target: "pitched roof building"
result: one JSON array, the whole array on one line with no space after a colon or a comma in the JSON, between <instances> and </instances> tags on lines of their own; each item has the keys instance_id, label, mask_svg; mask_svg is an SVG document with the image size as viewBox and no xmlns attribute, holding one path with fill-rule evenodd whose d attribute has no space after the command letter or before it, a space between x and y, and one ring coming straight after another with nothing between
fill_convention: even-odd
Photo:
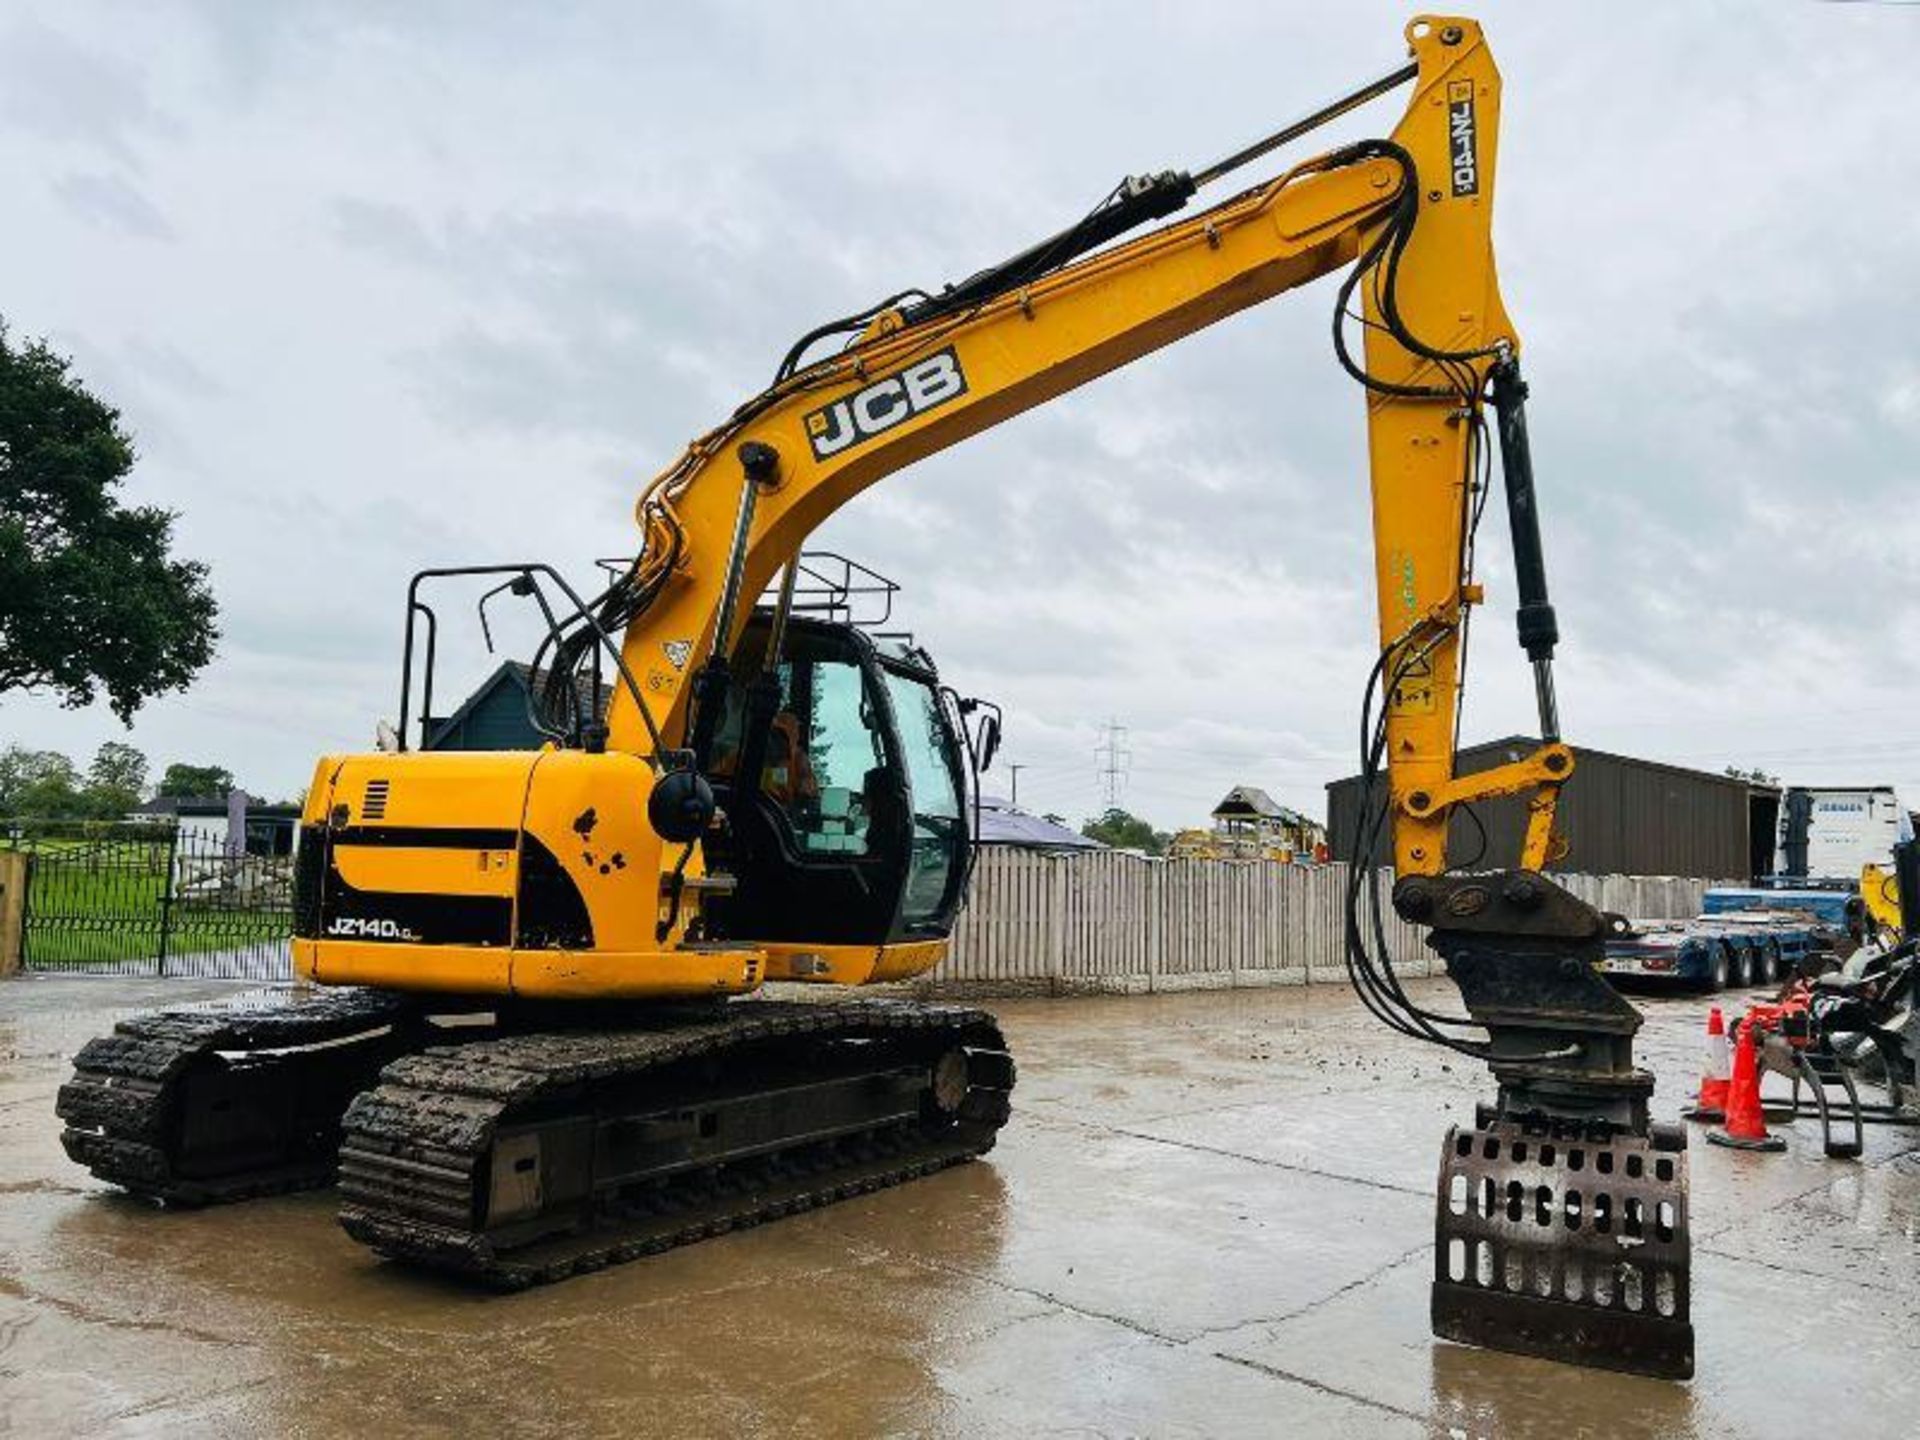
<instances>
[{"instance_id":1,"label":"pitched roof building","mask_svg":"<svg viewBox=\"0 0 1920 1440\"><path fill-rule=\"evenodd\" d=\"M1211 813L1216 833L1229 836L1238 835L1280 845L1287 850L1304 856L1325 842L1325 832L1318 822L1276 802L1260 787L1240 785L1232 788Z\"/></svg>"},{"instance_id":2,"label":"pitched roof building","mask_svg":"<svg viewBox=\"0 0 1920 1440\"><path fill-rule=\"evenodd\" d=\"M507 661L486 678L456 711L443 718L429 718L424 726L427 737L421 748L431 750L537 750L545 739L528 713L530 696L544 683L547 672L517 661ZM581 711L586 712L593 706L590 682L576 682ZM611 684L601 683L597 707L590 712L604 715L613 693Z\"/></svg>"},{"instance_id":3,"label":"pitched roof building","mask_svg":"<svg viewBox=\"0 0 1920 1440\"><path fill-rule=\"evenodd\" d=\"M1577 748L1577 767L1561 793L1556 826L1570 843L1567 855L1547 868L1602 873L1687 876L1712 880L1740 880L1772 872L1774 839L1781 802L1780 790L1742 777L1696 770L1583 747ZM1514 795L1453 812L1448 833L1448 859L1463 868L1510 863L1518 856L1529 817L1527 795ZM1327 785L1329 824L1334 858L1349 858L1368 807L1360 776L1352 776ZM1539 746L1533 737L1513 736L1460 748L1455 773L1473 774L1522 758ZM1387 864L1392 846L1383 831L1377 856Z\"/></svg>"}]
</instances>

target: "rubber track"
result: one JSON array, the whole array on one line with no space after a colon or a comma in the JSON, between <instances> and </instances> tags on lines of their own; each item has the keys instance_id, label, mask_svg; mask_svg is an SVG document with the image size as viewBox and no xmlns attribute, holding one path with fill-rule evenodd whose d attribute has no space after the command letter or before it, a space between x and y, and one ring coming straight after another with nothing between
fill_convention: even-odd
<instances>
[{"instance_id":1,"label":"rubber track","mask_svg":"<svg viewBox=\"0 0 1920 1440\"><path fill-rule=\"evenodd\" d=\"M67 1122L61 1138L68 1156L101 1179L147 1197L182 1205L207 1205L330 1185L337 1159L331 1148L269 1168L213 1177L177 1175L182 1093L196 1062L220 1052L290 1049L337 1041L407 1019L418 1011L417 1003L403 995L364 989L334 989L315 992L282 992L216 1007L153 1012L119 1022L111 1034L93 1039L75 1057L75 1074L57 1093L56 1116ZM350 1047L341 1047L341 1063L364 1063Z\"/></svg>"},{"instance_id":2,"label":"rubber track","mask_svg":"<svg viewBox=\"0 0 1920 1440\"><path fill-rule=\"evenodd\" d=\"M650 1015L646 1026L615 1031L528 1034L404 1057L386 1067L379 1086L357 1097L345 1118L341 1157L342 1225L350 1235L385 1255L511 1290L556 1281L913 1179L986 1153L1008 1116L1014 1069L996 1021L982 1010L898 1002L804 1003L751 1000L731 1003L717 1016L712 1008ZM562 1090L631 1079L644 1071L698 1058L724 1059L727 1050L790 1037L880 1038L943 1029L969 1052L969 1085L953 1127L935 1135L884 1133L865 1146L806 1147L761 1161L738 1161L678 1177L644 1212L603 1219L587 1234L537 1240L522 1250L499 1253L487 1235L470 1228L496 1129L534 1101Z\"/></svg>"}]
</instances>

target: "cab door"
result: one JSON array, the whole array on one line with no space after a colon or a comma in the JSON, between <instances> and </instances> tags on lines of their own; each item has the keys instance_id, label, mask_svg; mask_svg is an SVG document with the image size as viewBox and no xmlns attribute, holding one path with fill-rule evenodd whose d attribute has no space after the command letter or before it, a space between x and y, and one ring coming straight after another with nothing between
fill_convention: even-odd
<instances>
[{"instance_id":1,"label":"cab door","mask_svg":"<svg viewBox=\"0 0 1920 1440\"><path fill-rule=\"evenodd\" d=\"M969 843L958 741L950 714L932 673L881 661L881 669L907 782L910 825L907 841L906 872L894 939L943 937L950 932L965 881Z\"/></svg>"},{"instance_id":2,"label":"cab door","mask_svg":"<svg viewBox=\"0 0 1920 1440\"><path fill-rule=\"evenodd\" d=\"M764 616L756 616L735 656L728 712L717 732L708 774L728 823L723 837L708 844L709 870L731 873L737 881L734 895L707 907L720 937L751 941L880 944L892 935L907 879L912 822L907 777L901 762L886 687L867 639L847 627L794 617L775 674L780 692L764 738L758 777L739 773L754 748L746 743L746 696L761 668L768 627Z\"/></svg>"}]
</instances>

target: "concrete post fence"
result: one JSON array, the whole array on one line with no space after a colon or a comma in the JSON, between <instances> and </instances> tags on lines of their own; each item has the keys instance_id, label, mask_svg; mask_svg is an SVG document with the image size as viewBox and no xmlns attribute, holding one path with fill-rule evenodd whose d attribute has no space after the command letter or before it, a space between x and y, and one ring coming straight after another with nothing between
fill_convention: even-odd
<instances>
[{"instance_id":1,"label":"concrete post fence","mask_svg":"<svg viewBox=\"0 0 1920 1440\"><path fill-rule=\"evenodd\" d=\"M1303 866L1194 860L1154 861L1114 851L1055 855L991 846L978 855L968 904L960 917L949 956L923 988L1051 993L1146 992L1344 981L1346 865ZM1555 879L1589 903L1639 919L1680 918L1697 914L1709 882L1679 877L1556 875ZM1383 916L1389 956L1402 976L1425 976L1438 968L1420 929L1399 920L1384 901L1392 876L1383 874Z\"/></svg>"}]
</instances>

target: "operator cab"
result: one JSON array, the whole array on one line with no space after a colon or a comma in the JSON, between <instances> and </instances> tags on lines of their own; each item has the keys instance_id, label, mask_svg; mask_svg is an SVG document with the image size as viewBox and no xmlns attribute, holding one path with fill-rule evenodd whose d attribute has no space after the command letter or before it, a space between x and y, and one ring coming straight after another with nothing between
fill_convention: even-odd
<instances>
[{"instance_id":1,"label":"operator cab","mask_svg":"<svg viewBox=\"0 0 1920 1440\"><path fill-rule=\"evenodd\" d=\"M789 618L772 676L763 676L774 612L756 609L730 661L731 681L706 772L727 823L705 841L708 868L735 876L735 891L707 902L710 939L870 945L945 937L950 931L966 885L971 850L965 809L974 755L961 710L973 707L942 687L930 655L912 644L874 638L849 624L796 615ZM766 719L757 738L748 719L757 712ZM758 759L757 784L742 778Z\"/></svg>"}]
</instances>

